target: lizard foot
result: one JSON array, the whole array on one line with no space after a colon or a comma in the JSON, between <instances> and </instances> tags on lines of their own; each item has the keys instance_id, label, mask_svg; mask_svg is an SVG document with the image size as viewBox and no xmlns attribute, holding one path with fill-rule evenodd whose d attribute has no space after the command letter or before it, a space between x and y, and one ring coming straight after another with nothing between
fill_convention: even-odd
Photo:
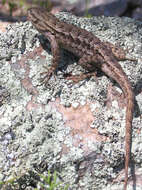
<instances>
[{"instance_id":1,"label":"lizard foot","mask_svg":"<svg viewBox=\"0 0 142 190\"><path fill-rule=\"evenodd\" d=\"M94 73L85 73L78 75L72 75L71 73L65 74L64 73L64 77L68 80L72 80L74 83L78 83L80 81L85 79L86 78L90 78L92 76L96 76L96 73L92 72Z\"/></svg>"},{"instance_id":2,"label":"lizard foot","mask_svg":"<svg viewBox=\"0 0 142 190\"><path fill-rule=\"evenodd\" d=\"M40 81L42 81L40 82L45 84L48 83L49 80L53 75L56 81L55 74L55 69L51 67L49 70L41 73L39 74L44 77L41 77ZM45 68L47 69L46 66Z\"/></svg>"}]
</instances>

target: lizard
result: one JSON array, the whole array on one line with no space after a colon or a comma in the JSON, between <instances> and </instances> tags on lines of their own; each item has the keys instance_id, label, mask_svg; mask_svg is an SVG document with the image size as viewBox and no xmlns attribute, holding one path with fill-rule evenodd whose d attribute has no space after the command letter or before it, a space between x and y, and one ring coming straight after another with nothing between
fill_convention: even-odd
<instances>
[{"instance_id":1,"label":"lizard","mask_svg":"<svg viewBox=\"0 0 142 190\"><path fill-rule=\"evenodd\" d=\"M120 65L118 61L121 60L129 60L133 61L134 59L127 58L124 50L108 42L103 42L97 37L92 33L78 27L72 24L70 24L60 20L54 15L41 8L30 8L27 12L27 19L33 24L36 29L48 39L51 45L51 51L53 56L51 68L46 72L44 72L45 76L43 79L47 83L51 76L56 74L56 70L58 65L58 63L60 56L60 48L66 49L74 54L80 58L78 64L90 71L94 68L93 65L97 67L103 71L108 77L110 77L118 83L122 90L127 102L126 109L126 120L125 149L125 171L124 190L128 189L127 188L128 178L128 170L130 162L131 152L132 129L132 125L134 106L134 93L130 82L127 76ZM74 81L82 80L84 77L71 76L70 78ZM90 75L91 77L91 71Z\"/></svg>"}]
</instances>

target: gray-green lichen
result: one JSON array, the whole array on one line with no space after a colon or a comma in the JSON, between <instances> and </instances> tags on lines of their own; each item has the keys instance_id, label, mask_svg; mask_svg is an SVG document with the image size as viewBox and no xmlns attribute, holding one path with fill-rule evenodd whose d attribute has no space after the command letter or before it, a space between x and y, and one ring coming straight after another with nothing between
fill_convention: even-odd
<instances>
[{"instance_id":1,"label":"gray-green lichen","mask_svg":"<svg viewBox=\"0 0 142 190\"><path fill-rule=\"evenodd\" d=\"M112 181L120 170L113 169L124 165L124 156L125 116L125 109L121 109L115 101L109 109L105 106L105 102L107 95L107 87L110 82L116 83L104 75L99 76L97 81L93 78L82 81L74 85L69 81L65 80L62 70L57 72L56 80L52 77L46 87L40 82L40 73L45 71L44 66L51 66L52 55L49 48L41 53L46 59L36 54L31 58L27 57L23 63L29 67L29 77L33 86L29 91L21 84L26 75L25 68L18 64L22 56L33 50L40 45L40 41L44 42L44 39L32 26L28 21L24 23L17 23L9 26L6 33L0 35L0 85L6 88L10 95L10 99L1 105L0 110L0 164L0 181L9 179L16 175L20 176L24 174L29 170L33 170L33 166L43 162L48 163L48 168L58 170L59 168L60 175L64 182L69 184L71 189L111 189L121 189L122 184L113 184ZM61 13L57 15L60 19L68 22L73 23L92 32L103 41L108 41L114 44L120 44L121 47L128 50L128 57L132 57L138 60L133 62L127 61L120 63L128 76L133 86L139 108L138 114L134 113L133 126L132 151L135 162L141 167L142 163L142 134L136 131L141 130L142 122L140 116L142 113L142 96L139 92L142 87L141 79L142 65L142 56L141 52L142 48L142 23L128 18L98 17L94 17L90 19L82 18L77 18L66 13ZM85 159L81 146L75 147L73 144L73 136L70 135L71 127L65 125L62 114L56 109L50 103L55 101L60 96L60 104L66 107L73 105L74 109L79 104L83 105L88 101L92 102L90 106L94 116L94 121L90 127L97 129L100 134L110 138L105 142L88 143L89 147L92 151ZM76 58L62 49L60 63L59 67L68 73L78 74L84 70L77 63ZM39 106L39 108L28 110L27 106L31 100L34 94L34 104L45 106ZM84 174L76 184L76 181L80 175L76 167L81 167ZM65 154L61 153L64 144L70 151ZM33 88L39 92L36 94ZM121 92L120 87L116 89ZM100 111L95 112L96 108Z\"/></svg>"}]
</instances>

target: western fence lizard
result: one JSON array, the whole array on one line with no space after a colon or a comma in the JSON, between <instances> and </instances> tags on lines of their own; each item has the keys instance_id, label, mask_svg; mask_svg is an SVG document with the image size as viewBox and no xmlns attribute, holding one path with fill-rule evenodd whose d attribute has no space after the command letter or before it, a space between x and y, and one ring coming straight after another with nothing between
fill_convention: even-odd
<instances>
[{"instance_id":1,"label":"western fence lizard","mask_svg":"<svg viewBox=\"0 0 142 190\"><path fill-rule=\"evenodd\" d=\"M38 8L30 8L27 14L28 20L32 22L36 29L44 35L50 41L51 45L51 49L53 56L53 63L51 67L48 71L43 74L47 74L44 78L45 81L48 81L52 75L54 75L58 64L59 58L59 48L61 47L68 50L76 55L80 57L78 64L90 71L94 68L93 65L99 68L107 75L115 80L119 84L122 89L126 99L127 99L126 118L126 124L125 147L125 173L124 190L128 189L127 188L128 178L128 169L130 160L131 148L131 138L132 124L134 104L134 94L130 83L128 79L121 66L119 65L118 60L126 60L125 52L120 48L115 46L108 42L103 42L98 38L91 33L85 30L71 24L66 23L58 19L53 15L45 10ZM80 80L84 78L80 74L80 77L74 76L71 77L72 80L77 81L76 79ZM91 77L91 71L90 74Z\"/></svg>"}]
</instances>

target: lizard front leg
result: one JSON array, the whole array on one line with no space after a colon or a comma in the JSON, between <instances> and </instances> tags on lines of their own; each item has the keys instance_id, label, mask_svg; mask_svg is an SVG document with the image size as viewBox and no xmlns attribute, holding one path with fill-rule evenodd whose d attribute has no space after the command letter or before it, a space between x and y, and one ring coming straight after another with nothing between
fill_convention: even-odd
<instances>
[{"instance_id":1,"label":"lizard front leg","mask_svg":"<svg viewBox=\"0 0 142 190\"><path fill-rule=\"evenodd\" d=\"M46 75L41 79L44 83L48 82L48 80L52 77L50 76L55 75L55 72L57 68L58 64L58 63L60 56L59 46L56 39L54 35L53 36L50 32L46 32L45 34L44 32L45 38L46 36L49 41L51 46L51 51L53 56L52 63L51 67L48 69L49 70L40 74L42 75Z\"/></svg>"}]
</instances>

